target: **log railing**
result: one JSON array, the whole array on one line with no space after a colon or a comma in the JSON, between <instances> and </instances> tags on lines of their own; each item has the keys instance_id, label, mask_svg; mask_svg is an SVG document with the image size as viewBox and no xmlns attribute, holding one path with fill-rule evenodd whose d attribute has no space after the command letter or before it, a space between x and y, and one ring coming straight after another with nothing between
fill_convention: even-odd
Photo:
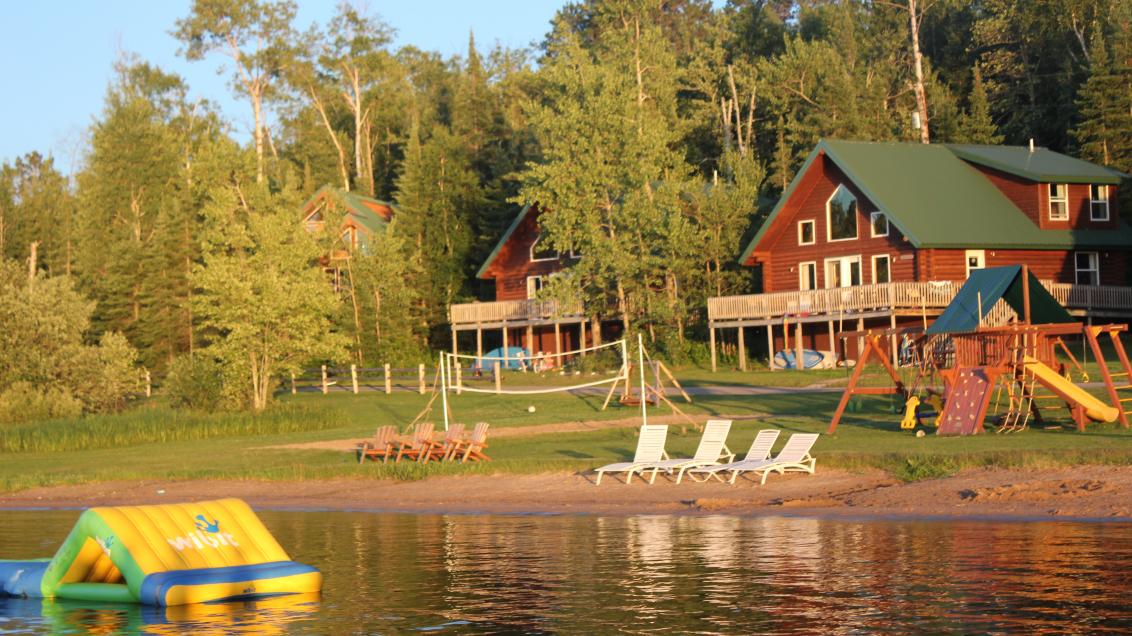
<instances>
[{"instance_id":1,"label":"log railing","mask_svg":"<svg viewBox=\"0 0 1132 636\"><path fill-rule=\"evenodd\" d=\"M554 300L512 300L504 301L454 304L450 306L450 320L452 325L461 325L542 320L551 320L565 318L576 318L584 316L581 303L566 305Z\"/></svg>"},{"instance_id":2,"label":"log railing","mask_svg":"<svg viewBox=\"0 0 1132 636\"><path fill-rule=\"evenodd\" d=\"M948 306L963 283L945 281L941 282L901 282L816 290L783 292L708 298L708 316L710 321L757 320L791 316L820 314L837 315L843 313L885 310L937 312ZM1108 310L1132 313L1132 288L1128 287L1079 285L1042 281L1043 285L1064 307L1098 312ZM995 309L997 315L1006 307Z\"/></svg>"}]
</instances>

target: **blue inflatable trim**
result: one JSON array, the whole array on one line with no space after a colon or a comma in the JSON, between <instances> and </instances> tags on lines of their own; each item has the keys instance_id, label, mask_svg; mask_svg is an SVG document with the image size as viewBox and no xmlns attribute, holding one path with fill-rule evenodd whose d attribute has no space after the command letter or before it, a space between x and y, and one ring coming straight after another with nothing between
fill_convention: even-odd
<instances>
[{"instance_id":1,"label":"blue inflatable trim","mask_svg":"<svg viewBox=\"0 0 1132 636\"><path fill-rule=\"evenodd\" d=\"M140 602L158 605L166 605L166 596L170 588L177 586L186 586L261 580L317 572L317 568L290 560L270 563L186 570L176 570L154 573L146 576L143 580L139 594ZM231 598L247 599L270 595L255 594L254 587L243 593ZM230 599L217 599L221 601Z\"/></svg>"}]
</instances>

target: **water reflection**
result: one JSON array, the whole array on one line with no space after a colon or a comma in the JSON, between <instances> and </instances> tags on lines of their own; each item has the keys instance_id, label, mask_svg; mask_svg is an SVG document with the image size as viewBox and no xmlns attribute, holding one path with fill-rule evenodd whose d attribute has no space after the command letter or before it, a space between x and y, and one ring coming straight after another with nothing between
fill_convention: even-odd
<instances>
[{"instance_id":1,"label":"water reflection","mask_svg":"<svg viewBox=\"0 0 1132 636\"><path fill-rule=\"evenodd\" d=\"M943 633L1010 632L1084 634L1132 631L1132 611L1123 600L1132 578L1132 526L1126 524L846 521L784 518L686 517L506 517L264 512L261 517L295 559L320 565L327 584L322 599L279 598L252 604L202 606L156 610L117 606L96 607L0 599L0 631L180 633L210 631L272 633L397 633L424 630L452 633L605 633L616 630L631 633ZM47 527L52 546L61 541L76 513L4 512L0 514L0 558L39 556Z\"/></svg>"}]
</instances>

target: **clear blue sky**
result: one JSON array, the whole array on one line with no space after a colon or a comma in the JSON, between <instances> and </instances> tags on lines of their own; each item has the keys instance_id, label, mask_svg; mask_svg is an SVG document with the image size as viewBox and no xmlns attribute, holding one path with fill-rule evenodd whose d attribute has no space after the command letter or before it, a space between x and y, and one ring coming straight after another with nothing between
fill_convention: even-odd
<instances>
[{"instance_id":1,"label":"clear blue sky","mask_svg":"<svg viewBox=\"0 0 1132 636\"><path fill-rule=\"evenodd\" d=\"M53 156L65 172L80 166L91 121L100 113L114 63L120 52L129 52L186 78L194 94L218 102L241 140L250 136L250 107L234 99L224 76L216 75L221 56L190 64L177 56L178 43L168 34L177 19L188 14L190 0L0 0L0 58L3 62L4 93L0 103L0 163L34 150ZM549 29L549 21L564 0L358 0L352 4L377 14L397 30L396 46L408 44L447 55L464 54L469 30L474 30L481 51L498 43L510 47L523 47L541 39ZM296 27L304 29L314 22L325 24L337 5L336 0L301 1Z\"/></svg>"}]
</instances>

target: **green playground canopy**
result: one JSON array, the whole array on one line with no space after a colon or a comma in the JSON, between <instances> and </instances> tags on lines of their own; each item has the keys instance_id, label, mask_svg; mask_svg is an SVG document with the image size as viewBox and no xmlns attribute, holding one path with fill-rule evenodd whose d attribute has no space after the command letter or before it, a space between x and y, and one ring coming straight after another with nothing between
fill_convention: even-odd
<instances>
[{"instance_id":1,"label":"green playground canopy","mask_svg":"<svg viewBox=\"0 0 1132 636\"><path fill-rule=\"evenodd\" d=\"M972 271L968 279L942 314L927 330L927 334L965 333L977 330L982 320L999 300L1003 300L1022 317L1024 311L1022 265L1012 265ZM1029 273L1030 320L1032 324L1070 323L1076 321L1061 304L1051 295L1034 275Z\"/></svg>"}]
</instances>

